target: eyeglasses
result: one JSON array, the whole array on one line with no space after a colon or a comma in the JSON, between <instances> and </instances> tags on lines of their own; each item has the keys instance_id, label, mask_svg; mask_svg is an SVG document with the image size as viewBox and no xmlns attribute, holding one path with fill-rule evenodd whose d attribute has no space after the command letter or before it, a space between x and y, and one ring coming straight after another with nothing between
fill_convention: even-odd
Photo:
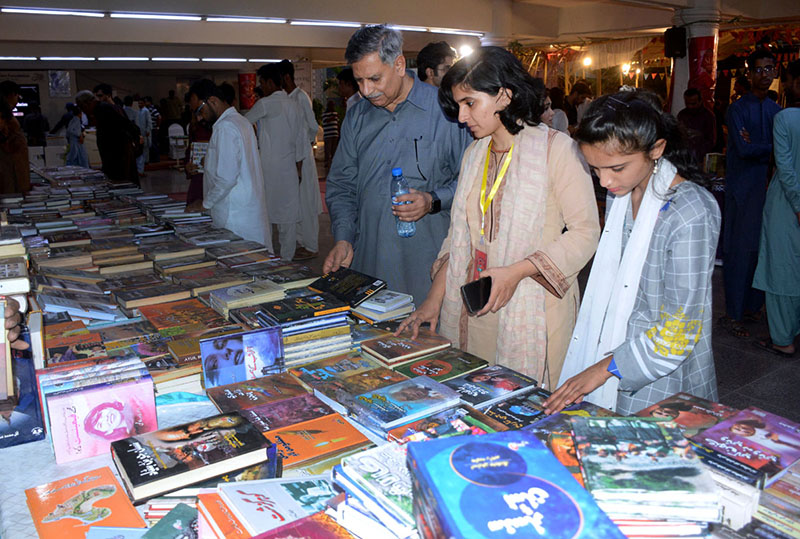
<instances>
[{"instance_id":1,"label":"eyeglasses","mask_svg":"<svg viewBox=\"0 0 800 539\"><path fill-rule=\"evenodd\" d=\"M616 111L618 110L619 106L621 106L627 109L630 108L630 104L618 99L613 96L608 96L605 105L606 107Z\"/></svg>"},{"instance_id":2,"label":"eyeglasses","mask_svg":"<svg viewBox=\"0 0 800 539\"><path fill-rule=\"evenodd\" d=\"M413 138L414 142L416 165L418 171L423 180L424 180L427 184L428 180L425 176L421 170L419 162L418 147L418 143L421 139L422 138L420 135L419 139L415 138L414 139Z\"/></svg>"},{"instance_id":3,"label":"eyeglasses","mask_svg":"<svg viewBox=\"0 0 800 539\"><path fill-rule=\"evenodd\" d=\"M204 100L199 107L195 110L195 114L197 117L201 117L201 110L205 107L207 103Z\"/></svg>"},{"instance_id":4,"label":"eyeglasses","mask_svg":"<svg viewBox=\"0 0 800 539\"><path fill-rule=\"evenodd\" d=\"M767 65L765 66L757 66L750 69L751 72L761 75L762 74L774 74L777 70L775 65Z\"/></svg>"}]
</instances>

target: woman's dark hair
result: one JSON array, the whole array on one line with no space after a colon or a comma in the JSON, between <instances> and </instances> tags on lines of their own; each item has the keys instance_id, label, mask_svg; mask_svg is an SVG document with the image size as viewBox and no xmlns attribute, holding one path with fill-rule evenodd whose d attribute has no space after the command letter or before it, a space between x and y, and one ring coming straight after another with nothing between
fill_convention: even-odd
<instances>
[{"instance_id":1,"label":"woman's dark hair","mask_svg":"<svg viewBox=\"0 0 800 539\"><path fill-rule=\"evenodd\" d=\"M495 97L503 87L511 91L511 100L507 107L498 113L499 118L506 129L512 134L517 134L525 124L532 126L538 125L544 109L545 86L540 79L534 79L523 67L517 58L505 49L490 46L477 49L469 56L458 61L443 77L439 91L439 102L446 115L457 121L459 106L453 98L452 88L459 84Z\"/></svg>"},{"instance_id":2,"label":"woman's dark hair","mask_svg":"<svg viewBox=\"0 0 800 539\"><path fill-rule=\"evenodd\" d=\"M600 97L592 102L573 136L578 143L588 145L611 143L616 145L621 152L631 154L639 152L648 153L652 150L658 140L665 139L666 145L663 156L675 166L679 175L687 180L703 185L707 182L688 148L685 132L672 115L663 112L659 107L660 99L652 92L641 90L630 90Z\"/></svg>"}]
</instances>

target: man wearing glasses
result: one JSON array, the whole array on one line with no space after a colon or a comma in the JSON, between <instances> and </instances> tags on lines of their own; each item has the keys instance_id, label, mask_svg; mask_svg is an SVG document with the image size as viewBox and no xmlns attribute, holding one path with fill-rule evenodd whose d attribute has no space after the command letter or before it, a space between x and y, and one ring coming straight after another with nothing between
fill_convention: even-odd
<instances>
[{"instance_id":1,"label":"man wearing glasses","mask_svg":"<svg viewBox=\"0 0 800 539\"><path fill-rule=\"evenodd\" d=\"M386 280L393 290L412 294L418 305L424 300L431 285L429 271L449 228L449 211L455 191L462 153L472 139L467 131L446 119L439 105L435 87L420 82L406 67L400 32L381 25L364 27L352 34L344 56L351 66L363 99L347 111L342 127L340 141L327 178L326 197L335 244L325 260L323 272L333 271L343 266ZM416 223L416 234L408 238L398 237L390 194L391 170L400 166L411 188L410 194L398 197L398 201L408 203L394 207L399 220Z\"/></svg>"},{"instance_id":2,"label":"man wearing glasses","mask_svg":"<svg viewBox=\"0 0 800 539\"><path fill-rule=\"evenodd\" d=\"M782 108L767 97L767 93L777 73L777 63L773 55L765 49L758 49L748 57L747 64L751 86L750 92L729 106L726 119L728 130L725 200L723 228L724 265L723 269L726 304L726 314L721 320L722 326L730 333L739 338L749 337L749 332L741 323L746 320L751 321L759 319L764 300L764 292L752 288L754 273L757 265L760 234L770 159L773 149L773 118Z\"/></svg>"},{"instance_id":3,"label":"man wearing glasses","mask_svg":"<svg viewBox=\"0 0 800 539\"><path fill-rule=\"evenodd\" d=\"M452 47L445 41L428 43L419 53L417 57L417 73L419 80L432 85L438 88L443 77L455 62L456 53Z\"/></svg>"}]
</instances>

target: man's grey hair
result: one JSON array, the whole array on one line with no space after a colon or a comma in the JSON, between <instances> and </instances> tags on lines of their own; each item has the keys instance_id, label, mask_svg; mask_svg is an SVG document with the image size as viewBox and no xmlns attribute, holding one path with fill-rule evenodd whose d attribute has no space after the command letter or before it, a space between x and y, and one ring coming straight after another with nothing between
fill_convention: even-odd
<instances>
[{"instance_id":1,"label":"man's grey hair","mask_svg":"<svg viewBox=\"0 0 800 539\"><path fill-rule=\"evenodd\" d=\"M83 103L88 103L96 99L96 97L92 91L88 90L82 90L76 94L75 99L76 105L80 106Z\"/></svg>"},{"instance_id":2,"label":"man's grey hair","mask_svg":"<svg viewBox=\"0 0 800 539\"><path fill-rule=\"evenodd\" d=\"M365 56L378 51L381 60L384 64L391 65L402 54L403 40L401 33L384 25L370 25L357 30L351 37L346 48L345 59L349 65L359 61Z\"/></svg>"}]
</instances>

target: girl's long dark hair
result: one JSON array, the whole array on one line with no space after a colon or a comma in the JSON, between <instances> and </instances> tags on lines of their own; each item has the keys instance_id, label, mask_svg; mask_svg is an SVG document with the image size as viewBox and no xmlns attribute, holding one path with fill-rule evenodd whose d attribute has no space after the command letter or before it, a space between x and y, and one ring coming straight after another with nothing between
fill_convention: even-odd
<instances>
[{"instance_id":1,"label":"girl's long dark hair","mask_svg":"<svg viewBox=\"0 0 800 539\"><path fill-rule=\"evenodd\" d=\"M685 179L705 186L707 181L688 148L686 133L672 115L661 111L659 97L649 91L637 90L628 90L600 97L592 102L573 136L579 144L616 144L622 153L650 152L659 139L664 139L666 144L663 156L675 166L679 175Z\"/></svg>"},{"instance_id":2,"label":"girl's long dark hair","mask_svg":"<svg viewBox=\"0 0 800 539\"><path fill-rule=\"evenodd\" d=\"M490 46L477 49L470 55L458 61L443 77L439 91L439 102L446 115L455 121L458 117L459 106L453 98L452 87L460 85L464 85L474 90L496 96L501 89L505 88L511 91L511 100L507 107L498 113L499 118L506 129L512 134L517 134L526 124L532 126L538 125L544 109L545 88L541 79L534 79L524 68L515 56L503 48Z\"/></svg>"}]
</instances>

